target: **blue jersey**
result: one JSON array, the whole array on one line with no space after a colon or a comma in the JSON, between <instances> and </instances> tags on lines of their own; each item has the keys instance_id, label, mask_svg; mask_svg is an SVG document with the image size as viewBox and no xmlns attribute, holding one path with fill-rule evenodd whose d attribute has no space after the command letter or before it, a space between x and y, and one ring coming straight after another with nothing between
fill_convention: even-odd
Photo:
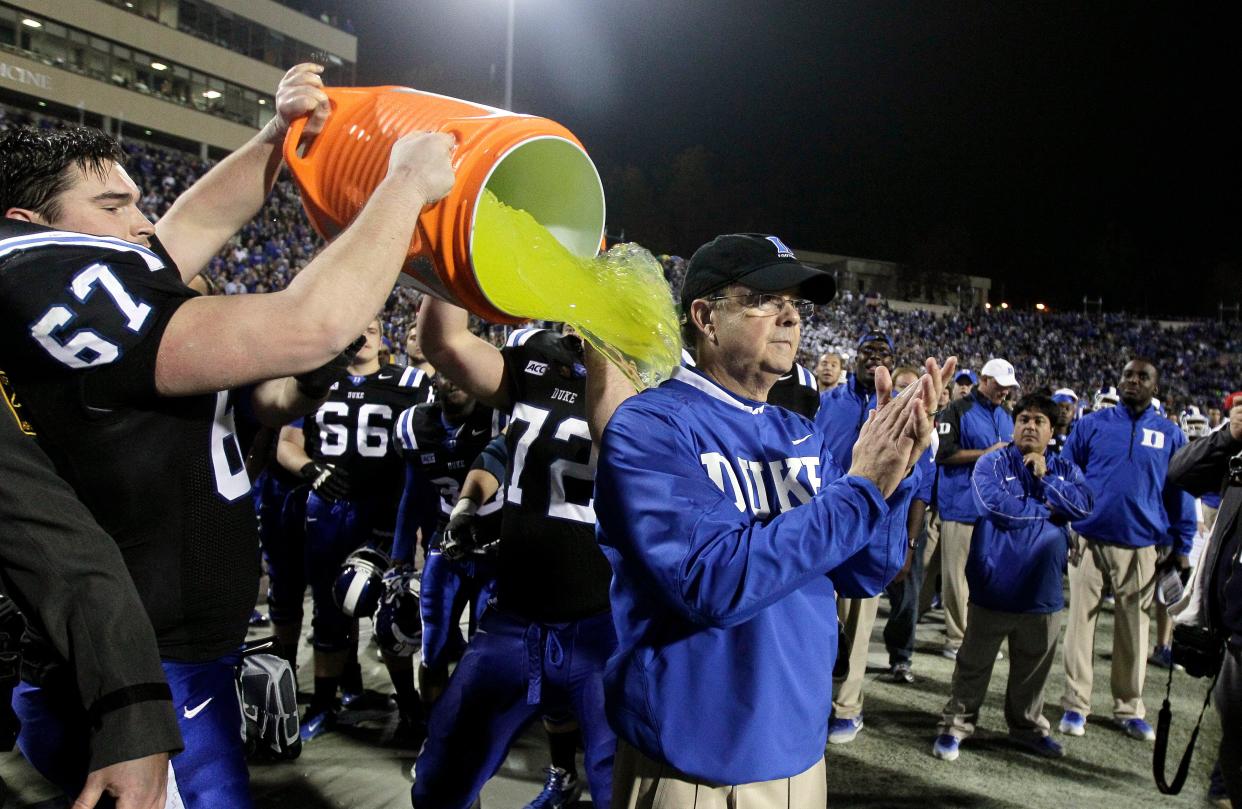
<instances>
[{"instance_id":1,"label":"blue jersey","mask_svg":"<svg viewBox=\"0 0 1242 809\"><path fill-rule=\"evenodd\" d=\"M1083 519L1092 511L1092 497L1080 470L1070 461L1050 448L1044 453L1048 471L1042 479L1035 478L1024 464L1022 452L1013 444L983 455L973 467L972 492L980 517L974 528L966 570L971 602L990 610L1021 613L1053 613L1064 608L1062 580L1068 549L1068 536L1065 526L1069 520Z\"/></svg>"},{"instance_id":2,"label":"blue jersey","mask_svg":"<svg viewBox=\"0 0 1242 809\"><path fill-rule=\"evenodd\" d=\"M1150 406L1136 418L1124 404L1087 415L1071 435L1063 454L1082 469L1095 501L1095 509L1089 517L1073 523L1073 529L1090 538L1128 547L1143 547L1168 543L1169 534L1174 538L1177 554L1190 554L1197 526L1192 497L1166 480L1170 459L1188 442L1179 427L1161 416Z\"/></svg>"},{"instance_id":3,"label":"blue jersey","mask_svg":"<svg viewBox=\"0 0 1242 809\"><path fill-rule=\"evenodd\" d=\"M970 482L973 463L947 465L944 461L961 450L984 450L998 443L1012 442L1014 426L1012 417L1004 407L993 404L976 389L971 394L950 404L938 417L939 448L935 459L940 466L936 507L942 519L969 524L975 523L978 517L972 495Z\"/></svg>"},{"instance_id":4,"label":"blue jersey","mask_svg":"<svg viewBox=\"0 0 1242 809\"><path fill-rule=\"evenodd\" d=\"M718 783L740 783L786 777L804 771L822 757L826 741L836 643L835 587L829 575L862 567L882 571L870 583L869 594L877 594L904 562L906 542L880 530L891 508L904 508L912 488L907 481L887 503L869 480L844 476L812 422L781 408L739 398L692 369L678 368L668 382L625 401L611 418L603 438L596 477L598 536L614 572L611 597L619 644L604 678L609 723L630 745L695 777Z\"/></svg>"}]
</instances>

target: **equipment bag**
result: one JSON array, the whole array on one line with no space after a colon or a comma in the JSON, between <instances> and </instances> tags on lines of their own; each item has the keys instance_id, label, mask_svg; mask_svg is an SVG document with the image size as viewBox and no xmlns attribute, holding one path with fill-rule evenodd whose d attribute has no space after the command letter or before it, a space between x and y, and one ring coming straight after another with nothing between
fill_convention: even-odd
<instances>
[{"instance_id":1,"label":"equipment bag","mask_svg":"<svg viewBox=\"0 0 1242 809\"><path fill-rule=\"evenodd\" d=\"M274 637L247 644L243 649L243 658L238 670L237 688L243 715L243 736L248 755L277 760L293 760L300 755L302 746L299 734L296 683L292 667L284 658L262 652L274 645Z\"/></svg>"}]
</instances>

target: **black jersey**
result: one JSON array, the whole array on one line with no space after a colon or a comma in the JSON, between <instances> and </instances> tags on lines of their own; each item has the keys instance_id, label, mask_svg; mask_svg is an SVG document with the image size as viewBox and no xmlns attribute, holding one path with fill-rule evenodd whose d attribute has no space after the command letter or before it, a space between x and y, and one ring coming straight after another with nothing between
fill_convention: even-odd
<instances>
[{"instance_id":1,"label":"black jersey","mask_svg":"<svg viewBox=\"0 0 1242 809\"><path fill-rule=\"evenodd\" d=\"M233 651L244 639L259 574L258 544L248 478L235 434L229 393L170 398L156 395L155 360L166 325L179 306L197 294L184 285L172 261L157 243L149 249L117 239L54 230L6 219L0 225L0 359L27 419L55 464L102 527L116 541L157 634L163 657L200 662Z\"/></svg>"},{"instance_id":2,"label":"black jersey","mask_svg":"<svg viewBox=\"0 0 1242 809\"><path fill-rule=\"evenodd\" d=\"M789 373L779 378L770 389L767 400L771 404L779 406L814 420L818 409L820 400L816 380L811 372L796 362Z\"/></svg>"},{"instance_id":3,"label":"black jersey","mask_svg":"<svg viewBox=\"0 0 1242 809\"><path fill-rule=\"evenodd\" d=\"M391 442L393 425L398 414L427 396L431 388L417 383L427 375L416 369L384 364L374 373L364 376L349 376L333 385L327 398L314 414L303 419L305 450L310 459L334 464L347 470L353 500L374 500L392 509L394 514L403 476L398 455Z\"/></svg>"},{"instance_id":4,"label":"black jersey","mask_svg":"<svg viewBox=\"0 0 1242 809\"><path fill-rule=\"evenodd\" d=\"M513 332L501 352L505 363L508 396L512 409L505 442L509 452L496 596L499 607L534 620L554 622L578 619L607 610L611 569L596 542L593 497L596 451L591 439L585 411L585 371L577 337L562 337L547 330L526 328Z\"/></svg>"},{"instance_id":5,"label":"black jersey","mask_svg":"<svg viewBox=\"0 0 1242 809\"><path fill-rule=\"evenodd\" d=\"M440 403L433 402L410 408L399 415L394 432L397 446L408 467L415 471L414 485L426 485L434 488L437 502L418 515L425 537L429 537L431 532L442 530L458 498L462 484L477 458L500 431L500 415L491 408L477 403L463 421L454 424L447 419ZM494 496L478 508L476 529L485 536L498 537L504 490L502 486Z\"/></svg>"}]
</instances>

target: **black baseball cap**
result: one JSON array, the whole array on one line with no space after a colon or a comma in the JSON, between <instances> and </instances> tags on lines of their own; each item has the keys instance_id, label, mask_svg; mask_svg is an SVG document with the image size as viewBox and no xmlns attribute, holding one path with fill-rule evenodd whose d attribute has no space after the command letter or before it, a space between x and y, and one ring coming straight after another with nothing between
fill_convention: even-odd
<instances>
[{"instance_id":1,"label":"black baseball cap","mask_svg":"<svg viewBox=\"0 0 1242 809\"><path fill-rule=\"evenodd\" d=\"M697 249L689 261L680 297L683 312L687 311L690 303L732 283L739 283L761 292L772 292L797 287L803 297L818 304L828 303L835 296L836 284L832 275L799 262L792 251L776 236L748 233L721 235Z\"/></svg>"}]
</instances>

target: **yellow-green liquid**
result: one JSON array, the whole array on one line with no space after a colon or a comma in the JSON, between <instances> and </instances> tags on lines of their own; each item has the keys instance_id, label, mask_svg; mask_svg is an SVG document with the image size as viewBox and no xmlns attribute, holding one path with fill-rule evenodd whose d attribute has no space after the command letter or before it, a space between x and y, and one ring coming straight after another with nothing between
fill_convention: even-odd
<instances>
[{"instance_id":1,"label":"yellow-green liquid","mask_svg":"<svg viewBox=\"0 0 1242 809\"><path fill-rule=\"evenodd\" d=\"M502 311L524 318L568 323L630 378L639 390L660 383L679 364L681 347L678 320L670 291L658 261L646 250L634 244L619 244L597 258L580 258L570 253L549 231L525 211L506 206L491 191L485 190L476 209L472 253L475 276L490 302Z\"/></svg>"}]
</instances>

